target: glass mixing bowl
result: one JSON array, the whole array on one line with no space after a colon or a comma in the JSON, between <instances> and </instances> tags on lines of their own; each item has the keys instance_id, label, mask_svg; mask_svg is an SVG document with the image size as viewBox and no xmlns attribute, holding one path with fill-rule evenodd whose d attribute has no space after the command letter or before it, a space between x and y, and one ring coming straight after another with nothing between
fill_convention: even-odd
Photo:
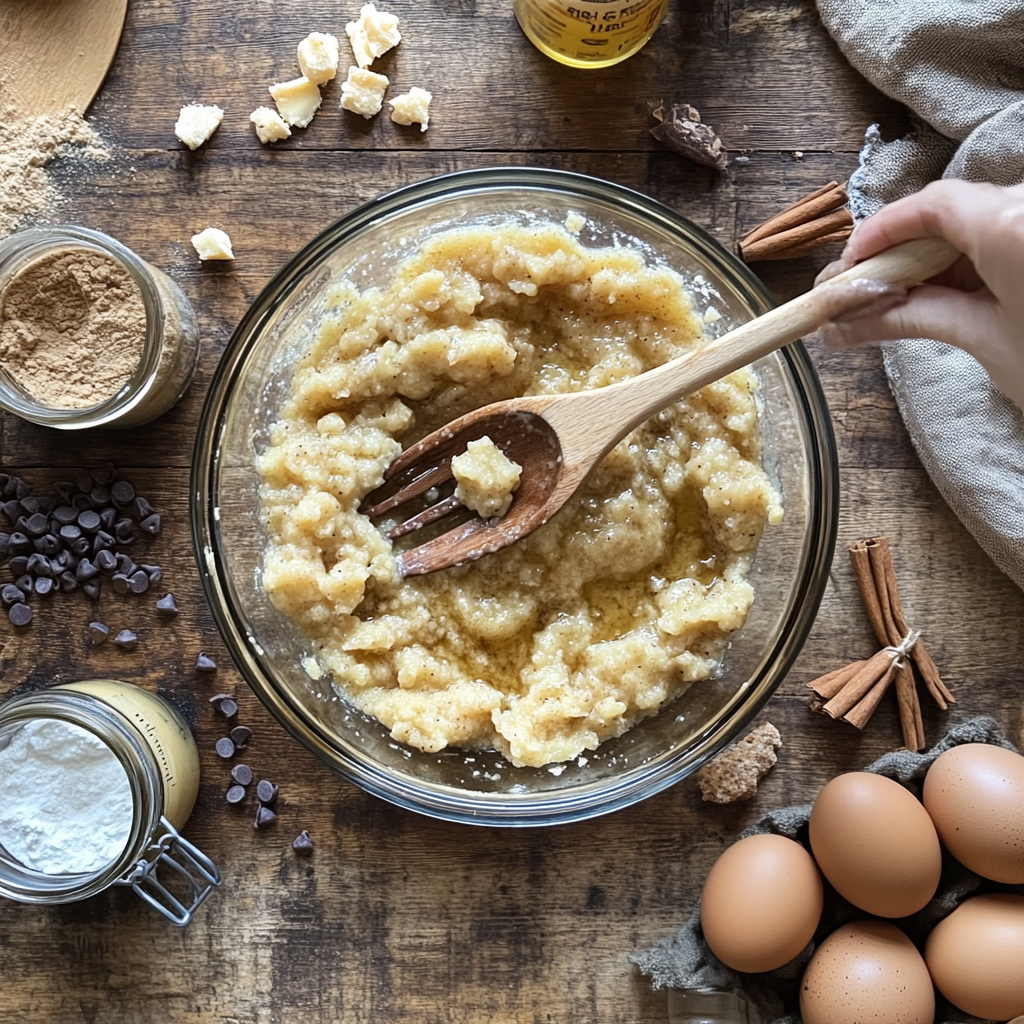
<instances>
[{"instance_id":1,"label":"glass mixing bowl","mask_svg":"<svg viewBox=\"0 0 1024 1024\"><path fill-rule=\"evenodd\" d=\"M329 281L345 274L362 286L387 278L389 269L431 232L468 223L563 221L572 212L587 218L580 238L585 245L627 244L684 275L699 310L713 305L722 317L707 328L716 335L769 309L773 302L754 274L701 230L656 201L609 182L565 172L528 168L496 168L442 176L398 190L361 207L315 238L269 283L240 323L215 373L203 413L192 465L192 530L205 591L224 640L249 684L283 727L321 759L369 792L409 809L447 820L490 825L530 826L581 820L633 804L691 774L741 732L774 692L795 659L816 615L834 549L838 489L836 447L820 384L802 345L793 345L758 362L764 466L783 496L783 524L765 528L750 575L757 595L745 625L732 636L719 677L693 685L682 697L626 733L571 763L517 769L494 751L450 750L431 755L398 744L381 724L347 705L326 679L311 680L300 663L314 648L270 602L260 583L264 540L254 456L265 443L301 349L292 339L316 322Z\"/></svg>"}]
</instances>

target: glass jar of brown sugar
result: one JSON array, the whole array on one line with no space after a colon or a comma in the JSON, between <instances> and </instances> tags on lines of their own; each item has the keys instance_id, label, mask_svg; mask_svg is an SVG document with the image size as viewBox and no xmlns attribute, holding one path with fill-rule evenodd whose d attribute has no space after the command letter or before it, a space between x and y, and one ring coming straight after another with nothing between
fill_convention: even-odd
<instances>
[{"instance_id":1,"label":"glass jar of brown sugar","mask_svg":"<svg viewBox=\"0 0 1024 1024\"><path fill-rule=\"evenodd\" d=\"M171 279L111 237L84 227L58 226L29 229L0 240L0 407L37 424L69 430L101 426L123 428L144 424L170 409L186 391L194 372L199 348L198 328L194 312L182 290Z\"/></svg>"}]
</instances>

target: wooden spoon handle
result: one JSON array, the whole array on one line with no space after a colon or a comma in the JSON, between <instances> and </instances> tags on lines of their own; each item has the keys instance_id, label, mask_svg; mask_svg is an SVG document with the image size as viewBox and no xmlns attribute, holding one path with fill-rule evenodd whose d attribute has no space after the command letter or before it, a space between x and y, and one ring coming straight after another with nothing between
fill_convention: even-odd
<instances>
[{"instance_id":1,"label":"wooden spoon handle","mask_svg":"<svg viewBox=\"0 0 1024 1024\"><path fill-rule=\"evenodd\" d=\"M630 380L602 389L579 393L581 409L576 410L576 417L595 415L599 404L603 424L615 424L618 439L670 403L796 340L821 326L839 312L830 289L836 284L865 278L905 287L921 283L951 266L962 254L940 238L914 239L870 258L806 293L769 311L700 348ZM561 433L562 426L546 415ZM595 405L584 412L582 405Z\"/></svg>"}]
</instances>

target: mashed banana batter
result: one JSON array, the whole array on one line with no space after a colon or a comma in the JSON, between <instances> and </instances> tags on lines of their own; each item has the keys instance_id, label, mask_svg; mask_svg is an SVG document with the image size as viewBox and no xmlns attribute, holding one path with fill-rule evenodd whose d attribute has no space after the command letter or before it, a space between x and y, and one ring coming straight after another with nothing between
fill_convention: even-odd
<instances>
[{"instance_id":1,"label":"mashed banana batter","mask_svg":"<svg viewBox=\"0 0 1024 1024\"><path fill-rule=\"evenodd\" d=\"M729 634L742 625L754 595L746 575L764 523L782 517L778 499L760 464L755 375L741 369L650 420L613 449L559 514L525 540L472 564L405 580L397 575L392 543L356 509L402 447L476 406L517 395L575 391L610 384L660 364L700 343L703 331L679 276L626 247L588 249L559 225L456 228L434 236L398 266L389 284L362 290L342 279L298 366L267 447L258 457L267 545L262 580L274 604L313 640L341 695L385 724L395 739L428 752L451 746L496 748L518 766L566 761L625 731L716 670Z\"/></svg>"}]
</instances>

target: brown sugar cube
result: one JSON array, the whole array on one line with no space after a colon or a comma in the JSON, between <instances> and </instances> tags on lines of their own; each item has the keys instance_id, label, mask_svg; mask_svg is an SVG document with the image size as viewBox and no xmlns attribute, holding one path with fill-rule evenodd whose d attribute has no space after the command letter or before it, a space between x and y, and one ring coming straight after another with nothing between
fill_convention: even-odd
<instances>
[{"instance_id":1,"label":"brown sugar cube","mask_svg":"<svg viewBox=\"0 0 1024 1024\"><path fill-rule=\"evenodd\" d=\"M774 725L767 723L754 730L740 741L728 748L703 767L696 775L704 801L724 804L749 799L756 793L759 781L777 761L775 750L782 746L781 735Z\"/></svg>"}]
</instances>

